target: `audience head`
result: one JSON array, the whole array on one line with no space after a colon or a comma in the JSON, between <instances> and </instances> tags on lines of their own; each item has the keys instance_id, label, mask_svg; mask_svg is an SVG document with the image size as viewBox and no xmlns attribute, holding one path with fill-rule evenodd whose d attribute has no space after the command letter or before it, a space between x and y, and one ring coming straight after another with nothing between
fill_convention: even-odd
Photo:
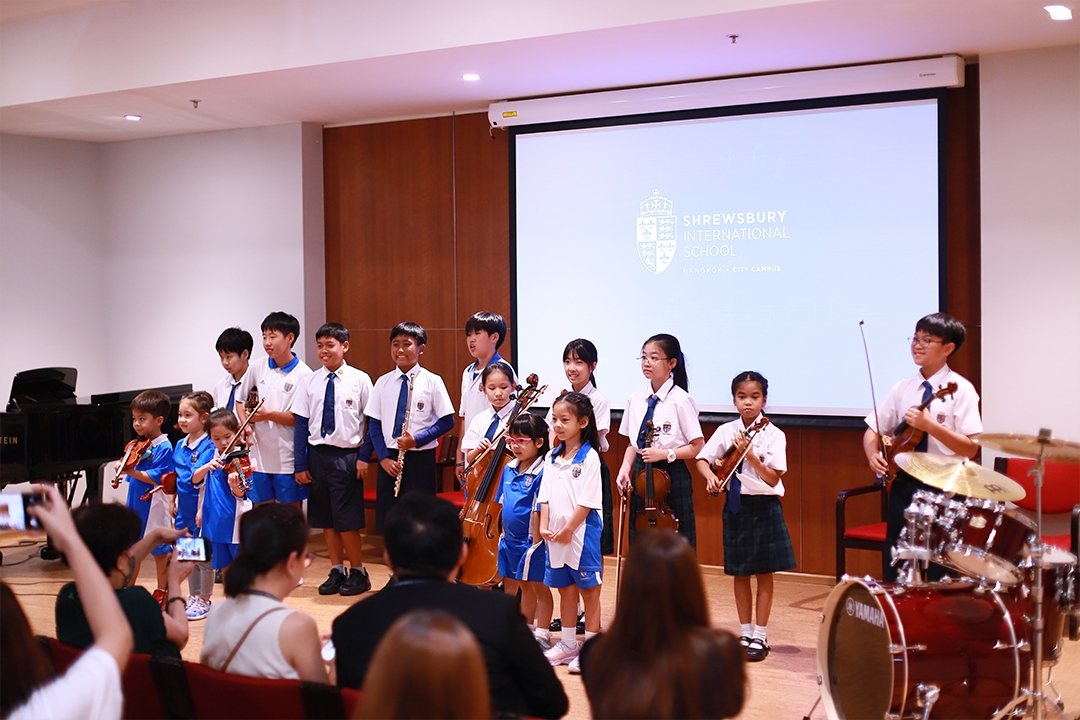
<instances>
[{"instance_id":1,"label":"audience head","mask_svg":"<svg viewBox=\"0 0 1080 720\"><path fill-rule=\"evenodd\" d=\"M35 689L49 681L54 675L52 666L34 635L27 617L14 593L6 583L0 583L0 659L3 671L0 675L0 717L8 717L9 713L28 699Z\"/></svg>"},{"instance_id":2,"label":"audience head","mask_svg":"<svg viewBox=\"0 0 1080 720\"><path fill-rule=\"evenodd\" d=\"M472 632L460 621L448 613L436 610L415 610L400 617L383 636L372 657L362 689L362 697L357 709L357 718L434 718L486 719L491 717L488 677L482 652Z\"/></svg>"},{"instance_id":3,"label":"audience head","mask_svg":"<svg viewBox=\"0 0 1080 720\"><path fill-rule=\"evenodd\" d=\"M396 577L447 577L457 566L463 550L462 528L458 509L449 501L421 493L412 492L404 494L386 516L383 533L388 559Z\"/></svg>"},{"instance_id":4,"label":"audience head","mask_svg":"<svg viewBox=\"0 0 1080 720\"><path fill-rule=\"evenodd\" d=\"M239 552L225 573L225 593L227 597L236 597L248 591L257 578L267 574L281 566L303 570L305 563L305 551L309 530L302 510L291 505L278 503L267 503L256 507L241 516Z\"/></svg>"},{"instance_id":5,"label":"audience head","mask_svg":"<svg viewBox=\"0 0 1080 720\"><path fill-rule=\"evenodd\" d=\"M622 576L616 614L609 631L601 636L588 660L588 673L598 681L585 684L594 718L625 718L732 717L742 708L745 680L742 651L736 638L726 631L711 629L704 589L695 553L684 537L669 530L651 530L639 533L628 554ZM703 686L700 677L702 666L720 667L723 684Z\"/></svg>"},{"instance_id":6,"label":"audience head","mask_svg":"<svg viewBox=\"0 0 1080 720\"><path fill-rule=\"evenodd\" d=\"M132 509L116 502L78 506L72 512L72 517L79 535L88 548L94 559L108 578L114 579L113 570L117 571L123 580L121 586L127 586L135 570L132 548L140 539L142 532L142 523L138 514Z\"/></svg>"}]
</instances>

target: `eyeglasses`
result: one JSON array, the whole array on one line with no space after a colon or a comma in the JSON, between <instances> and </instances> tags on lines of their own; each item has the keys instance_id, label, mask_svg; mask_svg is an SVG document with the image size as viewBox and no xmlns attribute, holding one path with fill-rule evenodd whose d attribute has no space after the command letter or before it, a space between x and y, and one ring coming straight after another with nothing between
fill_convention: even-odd
<instances>
[{"instance_id":1,"label":"eyeglasses","mask_svg":"<svg viewBox=\"0 0 1080 720\"><path fill-rule=\"evenodd\" d=\"M512 447L520 447L532 442L532 439L527 437L507 437L506 442L507 446Z\"/></svg>"},{"instance_id":2,"label":"eyeglasses","mask_svg":"<svg viewBox=\"0 0 1080 720\"><path fill-rule=\"evenodd\" d=\"M943 340L930 338L909 337L908 340L910 344L914 347L924 348L933 343L943 343Z\"/></svg>"},{"instance_id":3,"label":"eyeglasses","mask_svg":"<svg viewBox=\"0 0 1080 720\"><path fill-rule=\"evenodd\" d=\"M643 355L636 358L643 364L655 365L661 362L668 360L669 358L665 357L655 356L645 356Z\"/></svg>"}]
</instances>

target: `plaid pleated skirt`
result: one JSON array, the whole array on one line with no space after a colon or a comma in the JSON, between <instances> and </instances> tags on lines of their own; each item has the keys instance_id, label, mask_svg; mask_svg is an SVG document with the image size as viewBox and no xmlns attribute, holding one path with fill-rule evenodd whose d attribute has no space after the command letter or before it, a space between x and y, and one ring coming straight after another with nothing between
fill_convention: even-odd
<instances>
[{"instance_id":1,"label":"plaid pleated skirt","mask_svg":"<svg viewBox=\"0 0 1080 720\"><path fill-rule=\"evenodd\" d=\"M652 464L654 470L663 470L669 474L671 487L667 499L667 505L679 521L678 532L686 538L692 547L696 550L696 527L693 500L693 491L690 473L684 461L677 460L673 463L662 462ZM631 492L629 504L629 539L632 544L636 536L635 521L638 512L643 506L643 501L634 488ZM632 472L632 480L644 469L644 463L639 456L635 461Z\"/></svg>"},{"instance_id":2,"label":"plaid pleated skirt","mask_svg":"<svg viewBox=\"0 0 1080 720\"><path fill-rule=\"evenodd\" d=\"M793 570L796 566L793 549L784 518L780 498L773 495L741 495L742 510L734 515L725 507L723 515L724 570L727 575L746 576Z\"/></svg>"}]
</instances>

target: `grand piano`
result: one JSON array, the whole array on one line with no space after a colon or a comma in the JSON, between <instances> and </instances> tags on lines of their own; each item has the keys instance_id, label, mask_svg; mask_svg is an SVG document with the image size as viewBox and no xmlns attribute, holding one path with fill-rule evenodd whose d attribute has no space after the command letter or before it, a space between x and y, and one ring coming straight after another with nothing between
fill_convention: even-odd
<instances>
[{"instance_id":1,"label":"grand piano","mask_svg":"<svg viewBox=\"0 0 1080 720\"><path fill-rule=\"evenodd\" d=\"M143 390L136 390L93 395L87 400L76 396L77 369L73 368L53 367L18 372L14 377L6 411L0 414L0 485L31 481L58 483L70 504L74 498L78 476L85 474L87 486L84 501L100 500L102 496L102 465L121 456L126 445L135 436L131 424L130 402ZM184 394L191 392L191 384L154 388L171 397L172 410L163 427L175 443L182 435L175 427L179 401Z\"/></svg>"}]
</instances>

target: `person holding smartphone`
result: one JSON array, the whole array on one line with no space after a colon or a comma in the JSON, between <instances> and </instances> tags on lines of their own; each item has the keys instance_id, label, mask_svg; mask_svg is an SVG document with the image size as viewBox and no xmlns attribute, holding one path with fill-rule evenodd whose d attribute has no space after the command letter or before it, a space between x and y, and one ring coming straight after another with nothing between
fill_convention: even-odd
<instances>
[{"instance_id":1,"label":"person holding smartphone","mask_svg":"<svg viewBox=\"0 0 1080 720\"><path fill-rule=\"evenodd\" d=\"M124 505L110 503L82 506L71 512L77 530L97 564L106 575L135 633L135 652L181 659L180 651L186 646L188 639L188 621L181 583L193 572L196 563L178 560L175 547L167 570L168 599L164 611L145 587L130 584L136 570L152 549L162 544L172 544L187 531L163 527L153 529L140 539L142 526L138 514ZM59 592L55 608L57 640L74 647L85 648L93 644L94 639L80 593L75 583L67 583Z\"/></svg>"}]
</instances>

